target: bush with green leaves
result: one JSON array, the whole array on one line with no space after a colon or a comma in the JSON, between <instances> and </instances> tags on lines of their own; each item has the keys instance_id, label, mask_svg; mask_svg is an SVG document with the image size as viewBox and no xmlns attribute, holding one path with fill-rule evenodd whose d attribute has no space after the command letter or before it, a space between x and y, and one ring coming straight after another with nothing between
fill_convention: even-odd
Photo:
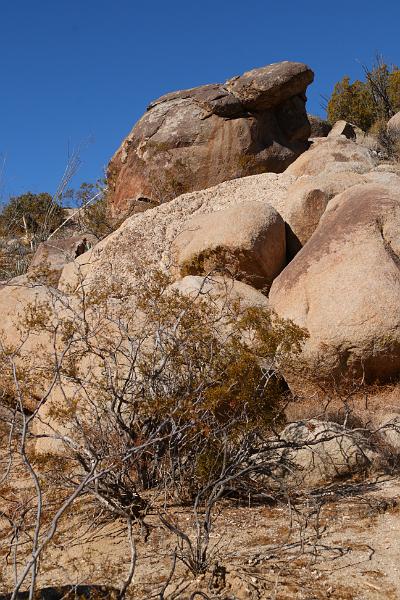
<instances>
[{"instance_id":1,"label":"bush with green leaves","mask_svg":"<svg viewBox=\"0 0 400 600\"><path fill-rule=\"evenodd\" d=\"M365 79L351 82L349 76L344 76L342 80L336 83L332 94L328 101L327 108L327 117L331 124L343 119L356 125L364 131L368 131L378 122L383 120L387 122L390 117L400 110L400 70L396 65L389 66L381 56L377 56L372 68L363 67Z\"/></svg>"},{"instance_id":2,"label":"bush with green leaves","mask_svg":"<svg viewBox=\"0 0 400 600\"><path fill-rule=\"evenodd\" d=\"M65 216L64 209L59 203L55 202L50 194L45 192L37 194L30 192L17 196L11 197L7 204L2 209L0 215L0 232L2 236L19 236L24 235L31 239L42 241L62 223Z\"/></svg>"}]
</instances>

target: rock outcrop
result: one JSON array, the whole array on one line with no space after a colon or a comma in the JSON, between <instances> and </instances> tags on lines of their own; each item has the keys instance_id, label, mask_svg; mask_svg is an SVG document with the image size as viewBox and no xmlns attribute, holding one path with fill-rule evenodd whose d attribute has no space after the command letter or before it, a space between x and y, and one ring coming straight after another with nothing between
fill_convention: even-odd
<instances>
[{"instance_id":1,"label":"rock outcrop","mask_svg":"<svg viewBox=\"0 0 400 600\"><path fill-rule=\"evenodd\" d=\"M173 244L173 251L181 275L199 275L217 271L229 272L237 279L250 284L257 288L268 288L284 267L286 259L286 249L285 226L283 219L275 209L267 203L248 201L225 209L206 214L199 215L186 222Z\"/></svg>"},{"instance_id":2,"label":"rock outcrop","mask_svg":"<svg viewBox=\"0 0 400 600\"><path fill-rule=\"evenodd\" d=\"M313 80L313 72L303 63L281 62L250 71L223 84L213 84L168 94L151 103L145 114L134 127L110 162L108 176L111 192L109 200L112 213L116 216L122 216L134 211L138 203L162 203L186 192L204 189L227 180L263 172L281 172L307 149L310 127L305 108L305 90Z\"/></svg>"},{"instance_id":3,"label":"rock outcrop","mask_svg":"<svg viewBox=\"0 0 400 600\"><path fill-rule=\"evenodd\" d=\"M323 172L340 173L344 171L351 171L359 173L363 173L371 170L376 165L369 149L360 145L353 141L348 139L343 136L333 136L331 137L317 139L310 149L294 161L288 168L286 172L297 177L304 175L318 175Z\"/></svg>"},{"instance_id":4,"label":"rock outcrop","mask_svg":"<svg viewBox=\"0 0 400 600\"><path fill-rule=\"evenodd\" d=\"M299 325L306 328L310 334L303 351L303 359L311 378L365 377L368 381L385 380L398 375L400 367L400 314L398 309L400 300L400 195L398 186L394 187L363 184L351 188L331 200L316 230L304 247L273 283L270 294L271 305L281 317L289 318Z\"/></svg>"},{"instance_id":5,"label":"rock outcrop","mask_svg":"<svg viewBox=\"0 0 400 600\"><path fill-rule=\"evenodd\" d=\"M209 189L186 194L158 207L127 218L117 230L75 261L65 266L59 284L60 289L73 291L83 278L89 289L100 289L102 279L109 285L114 281L123 288L127 286L134 286L136 281L134 269L141 266L149 272L155 269L160 269L165 272L178 273L176 277L181 278L173 251L174 243L187 228L188 221L209 215L215 225L218 215L217 211L235 210L235 221L225 228L225 234L229 235L229 227L234 227L237 232L242 224L252 217L247 207L251 204L260 203L260 208L257 214L265 219L265 205L272 205L278 213L282 213L288 186L296 179L283 173L282 175L267 173L259 175L228 181ZM264 246L264 255L276 256L275 240L271 240L270 247ZM284 240L279 233L279 253L284 246ZM282 230L282 220L276 216L279 229ZM208 231L209 236L214 235L212 231ZM283 265L279 257L279 264Z\"/></svg>"},{"instance_id":6,"label":"rock outcrop","mask_svg":"<svg viewBox=\"0 0 400 600\"><path fill-rule=\"evenodd\" d=\"M296 180L288 189L284 207L282 214L288 226L287 239L288 256L292 258L308 240L316 229L323 214L330 200L335 196L350 187L365 182L365 178L361 174L345 171L338 176L335 172L312 176L303 176Z\"/></svg>"},{"instance_id":7,"label":"rock outcrop","mask_svg":"<svg viewBox=\"0 0 400 600\"><path fill-rule=\"evenodd\" d=\"M74 260L86 252L96 244L98 240L93 234L83 234L67 238L53 240L41 243L38 247L33 257L28 270L28 275L35 277L36 276L46 280L52 284L57 284L63 268L68 263Z\"/></svg>"}]
</instances>

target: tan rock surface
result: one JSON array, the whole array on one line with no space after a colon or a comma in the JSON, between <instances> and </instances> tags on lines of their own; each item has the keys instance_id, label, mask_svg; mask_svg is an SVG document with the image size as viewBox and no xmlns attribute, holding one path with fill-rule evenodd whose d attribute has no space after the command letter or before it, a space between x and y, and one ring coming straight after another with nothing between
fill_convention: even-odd
<instances>
[{"instance_id":1,"label":"tan rock surface","mask_svg":"<svg viewBox=\"0 0 400 600\"><path fill-rule=\"evenodd\" d=\"M350 123L344 120L338 120L333 126L327 137L336 137L342 135L348 139L356 140L356 134L355 127Z\"/></svg>"},{"instance_id":2,"label":"tan rock surface","mask_svg":"<svg viewBox=\"0 0 400 600\"><path fill-rule=\"evenodd\" d=\"M88 233L86 234L78 235L67 238L59 239L53 239L46 242L42 242L38 247L33 257L27 273L32 276L46 274L50 283L57 284L60 275L64 265L76 259L77 257L86 252L98 242L97 238L93 235Z\"/></svg>"},{"instance_id":3,"label":"tan rock surface","mask_svg":"<svg viewBox=\"0 0 400 600\"><path fill-rule=\"evenodd\" d=\"M270 204L280 213L285 202L286 190L295 178L284 174L266 173L229 181L209 189L183 195L168 203L126 219L120 228L74 262L65 267L59 283L60 289L75 289L81 279L85 279L85 285L95 288L99 287L102 280L109 285L114 281L125 285L134 285L136 280L134 270L136 266L145 265L145 270L160 269L167 272L173 270L174 265L171 250L173 242L183 230L186 222L192 218L242 204L246 201L258 202L263 205Z\"/></svg>"},{"instance_id":4,"label":"tan rock surface","mask_svg":"<svg viewBox=\"0 0 400 600\"><path fill-rule=\"evenodd\" d=\"M329 173L312 176L303 176L293 183L288 189L284 207L281 213L289 227L287 241L289 256L293 257L308 240L316 229L323 214L330 200L335 196L350 187L364 182L365 178L359 174L345 171L339 174Z\"/></svg>"},{"instance_id":5,"label":"tan rock surface","mask_svg":"<svg viewBox=\"0 0 400 600\"><path fill-rule=\"evenodd\" d=\"M297 324L308 329L310 336L304 347L303 357L310 369L317 369L311 376L365 375L368 380L385 379L398 375L400 367L400 314L398 308L400 301L400 191L396 188L365 184L353 187L331 200L316 230L306 245L273 283L270 294L271 307L282 317L293 319Z\"/></svg>"},{"instance_id":6,"label":"tan rock surface","mask_svg":"<svg viewBox=\"0 0 400 600\"><path fill-rule=\"evenodd\" d=\"M395 135L395 136L400 135L400 111L393 116L389 120L387 124L387 129L390 134Z\"/></svg>"},{"instance_id":7,"label":"tan rock surface","mask_svg":"<svg viewBox=\"0 0 400 600\"><path fill-rule=\"evenodd\" d=\"M374 166L374 161L368 148L359 145L353 141L347 139L342 136L320 138L309 150L305 152L287 168L286 173L297 176L308 175L319 175L325 171L335 172L348 171L354 171L360 173L370 171Z\"/></svg>"},{"instance_id":8,"label":"tan rock surface","mask_svg":"<svg viewBox=\"0 0 400 600\"><path fill-rule=\"evenodd\" d=\"M211 213L198 215L183 224L182 230L173 242L173 253L176 257L179 271L183 275L199 275L218 270L226 270L236 278L259 288L268 287L286 264L286 246L284 221L277 211L267 203L248 201Z\"/></svg>"},{"instance_id":9,"label":"tan rock surface","mask_svg":"<svg viewBox=\"0 0 400 600\"><path fill-rule=\"evenodd\" d=\"M51 328L54 314L60 307L54 294L47 287L40 285L32 285L25 281L21 284L5 285L0 290L0 313L1 317L0 332L0 339L2 346L13 350L15 364L21 372L21 376L25 389L23 400L26 407L30 410L36 407L38 401L49 380L49 357L53 356L50 333L44 331L31 333L32 327L29 322L34 324L38 317L42 319L43 327ZM10 383L3 379L0 383L0 391L6 392Z\"/></svg>"}]
</instances>

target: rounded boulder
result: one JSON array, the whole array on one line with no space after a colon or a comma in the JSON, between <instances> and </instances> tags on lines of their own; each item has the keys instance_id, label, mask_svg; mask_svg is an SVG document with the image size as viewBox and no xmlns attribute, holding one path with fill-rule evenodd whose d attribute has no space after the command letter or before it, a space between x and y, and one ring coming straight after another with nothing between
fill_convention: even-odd
<instances>
[{"instance_id":1,"label":"rounded boulder","mask_svg":"<svg viewBox=\"0 0 400 600\"><path fill-rule=\"evenodd\" d=\"M352 187L334 198L329 204L316 230L307 243L273 283L270 293L271 307L282 317L291 319L298 325L307 329L310 336L303 348L302 359L310 378L332 381L357 377L372 381L383 381L398 376L400 364L400 193L397 186L386 187L373 184L363 184Z\"/></svg>"},{"instance_id":2,"label":"rounded boulder","mask_svg":"<svg viewBox=\"0 0 400 600\"><path fill-rule=\"evenodd\" d=\"M248 201L212 213L198 215L186 222L172 245L180 275L200 275L217 270L228 272L235 278L258 288L269 287L274 279L285 266L286 254L285 225L283 219L275 209L267 203Z\"/></svg>"}]
</instances>

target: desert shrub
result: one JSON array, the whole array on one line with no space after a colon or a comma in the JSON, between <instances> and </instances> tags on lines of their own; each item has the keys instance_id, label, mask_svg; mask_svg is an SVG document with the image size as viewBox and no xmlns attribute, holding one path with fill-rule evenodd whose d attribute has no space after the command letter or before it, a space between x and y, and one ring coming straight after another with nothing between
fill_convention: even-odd
<instances>
[{"instance_id":1,"label":"desert shrub","mask_svg":"<svg viewBox=\"0 0 400 600\"><path fill-rule=\"evenodd\" d=\"M100 179L93 183L83 182L78 190L68 189L64 197L73 202L77 207L77 220L81 229L96 236L99 240L103 238L113 231L114 231L118 224L111 219L107 204L107 199L108 189L106 180Z\"/></svg>"},{"instance_id":2,"label":"desert shrub","mask_svg":"<svg viewBox=\"0 0 400 600\"><path fill-rule=\"evenodd\" d=\"M39 243L45 240L64 220L64 210L61 205L55 202L50 194L46 193L35 194L28 192L16 197L12 197L2 208L0 215L0 280L7 280L26 273L34 251Z\"/></svg>"},{"instance_id":3,"label":"desert shrub","mask_svg":"<svg viewBox=\"0 0 400 600\"><path fill-rule=\"evenodd\" d=\"M353 123L365 131L370 130L377 122L388 119L400 110L400 72L397 66L389 66L381 56L377 56L374 65L370 68L364 67L365 81L357 80L352 83L347 75L340 81L335 84L334 89L327 105L327 117L331 124L342 119Z\"/></svg>"},{"instance_id":4,"label":"desert shrub","mask_svg":"<svg viewBox=\"0 0 400 600\"><path fill-rule=\"evenodd\" d=\"M98 239L102 239L115 230L115 223L110 218L106 198L102 197L97 200L86 207L82 216L83 227L86 231L95 235Z\"/></svg>"},{"instance_id":5,"label":"desert shrub","mask_svg":"<svg viewBox=\"0 0 400 600\"><path fill-rule=\"evenodd\" d=\"M163 273L142 271L134 290L123 291L117 283L100 285L92 293L83 284L74 297L67 297L54 290L51 302L30 304L20 325L22 342L14 348L1 342L0 372L11 416L9 447L18 447L26 477L31 477L30 498L18 511L12 503L8 517L11 524L3 535L3 547L15 535L13 523L22 522L16 548L31 548L25 567L21 568L15 589L44 564L37 559L52 541L62 523L68 523L74 506L83 501L93 520L104 512L127 523L127 534L135 557L132 524L144 522L146 512L162 497L162 522L174 532L174 524L168 513L167 498L192 503L198 525L197 542L182 549L181 557L193 572L203 572L208 564L207 551L214 503L250 471L248 463L255 444L273 429L280 418L286 391L278 371L284 364L286 369L299 353L306 335L304 331L261 308L243 309L239 302L183 295L171 289L169 280ZM37 452L31 445L34 440L56 442L60 452ZM132 557L132 566L121 587L121 597L133 577L134 561ZM43 341L40 351L32 353L31 339ZM4 492L3 496L12 500L13 492ZM15 475L13 461L8 476ZM19 415L20 422L16 428L14 415Z\"/></svg>"},{"instance_id":6,"label":"desert shrub","mask_svg":"<svg viewBox=\"0 0 400 600\"><path fill-rule=\"evenodd\" d=\"M376 120L370 129L370 133L374 135L378 142L382 159L396 161L400 159L400 137L394 132L388 131L386 120L383 118Z\"/></svg>"},{"instance_id":7,"label":"desert shrub","mask_svg":"<svg viewBox=\"0 0 400 600\"><path fill-rule=\"evenodd\" d=\"M61 205L55 202L50 194L46 193L35 194L28 192L19 196L11 197L9 201L3 208L0 214L0 232L2 236L17 236L24 235L30 240L42 241L61 224L64 218L64 211Z\"/></svg>"},{"instance_id":8,"label":"desert shrub","mask_svg":"<svg viewBox=\"0 0 400 600\"><path fill-rule=\"evenodd\" d=\"M374 122L375 118L374 110L371 96L368 87L364 82L357 80L351 84L349 77L345 76L341 81L336 83L327 107L327 115L328 121L332 124L339 120L345 120L355 124L363 130L366 131L371 127Z\"/></svg>"},{"instance_id":9,"label":"desert shrub","mask_svg":"<svg viewBox=\"0 0 400 600\"><path fill-rule=\"evenodd\" d=\"M0 239L0 281L7 281L12 278L26 273L32 257L32 252L29 246L20 242L18 239Z\"/></svg>"},{"instance_id":10,"label":"desert shrub","mask_svg":"<svg viewBox=\"0 0 400 600\"><path fill-rule=\"evenodd\" d=\"M83 417L85 424L85 437L90 437L93 446L105 444L105 422L109 427L107 447L112 448L114 439L124 439L130 452L136 443L149 445L145 460L139 460L132 454L136 494L147 488L171 485L171 493L177 492L180 496L197 493L196 475L199 461L224 439L223 452L236 452L243 439L265 434L279 413L285 389L279 376L270 374L282 359L286 362L299 352L305 333L293 324L282 321L270 312L257 308L242 311L236 304L219 307L200 297L194 300L169 289L169 279L160 273L152 273L150 278L143 281L131 308L120 298L110 313L107 289L85 297L86 311L82 319L69 309L61 323L57 321L58 344L67 344L68 351L63 350L63 362L58 368L61 388L66 381L80 391L71 406L57 407L54 417L59 426L68 418L72 423L77 419L75 436L79 437ZM48 322L48 318L41 320L36 315L27 322L31 328L36 323ZM95 399L96 411L88 410L87 398ZM260 364L260 356L268 360L270 365L266 371ZM131 481L125 493L129 496L133 489ZM163 441L152 441L162 432ZM81 407L76 400L83 396ZM84 368L89 359L90 369ZM204 475L204 460L201 469Z\"/></svg>"}]
</instances>

